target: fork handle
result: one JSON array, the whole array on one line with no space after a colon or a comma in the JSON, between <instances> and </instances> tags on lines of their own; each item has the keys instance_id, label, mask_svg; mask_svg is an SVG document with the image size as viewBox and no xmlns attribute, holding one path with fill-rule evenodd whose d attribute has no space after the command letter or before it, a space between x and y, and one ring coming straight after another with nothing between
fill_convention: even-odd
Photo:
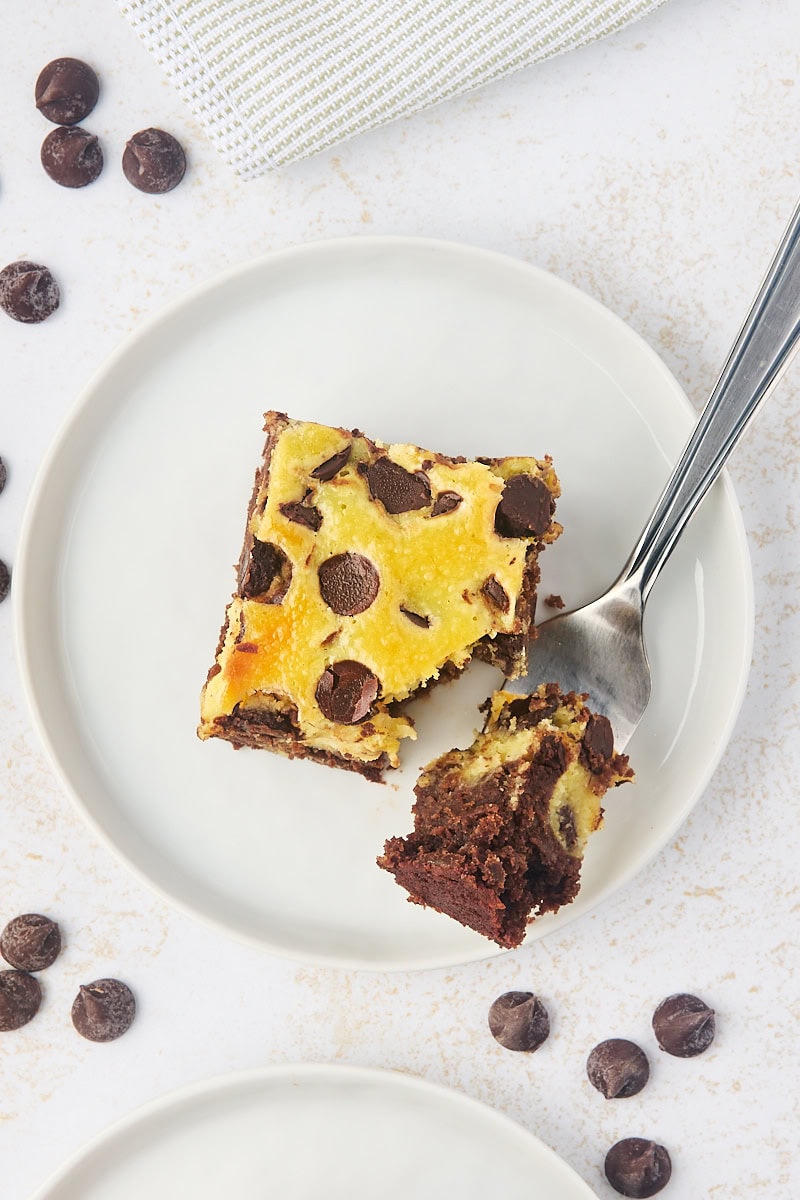
<instances>
[{"instance_id":1,"label":"fork handle","mask_svg":"<svg viewBox=\"0 0 800 1200\"><path fill-rule=\"evenodd\" d=\"M772 391L800 343L800 208L798 204L755 300L738 335L720 375L693 432L618 582L637 584L643 602L687 524L762 403Z\"/></svg>"}]
</instances>

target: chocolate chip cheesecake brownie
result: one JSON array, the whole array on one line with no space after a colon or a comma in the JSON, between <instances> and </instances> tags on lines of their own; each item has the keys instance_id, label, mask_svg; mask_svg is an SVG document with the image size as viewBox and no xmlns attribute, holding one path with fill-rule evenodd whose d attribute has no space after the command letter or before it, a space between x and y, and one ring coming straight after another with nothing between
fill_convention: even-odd
<instances>
[{"instance_id":1,"label":"chocolate chip cheesecake brownie","mask_svg":"<svg viewBox=\"0 0 800 1200\"><path fill-rule=\"evenodd\" d=\"M556 684L547 684L529 697L499 691L490 698L485 726L469 749L449 751L425 767L415 788L414 831L405 838L390 838L378 863L407 890L412 901L435 908L508 949L521 943L530 916L555 910L572 900L579 890L583 851L590 833L602 824L601 798L610 787L633 778L626 756L614 752L612 731L607 718L590 713L581 695L560 693Z\"/></svg>"},{"instance_id":2,"label":"chocolate chip cheesecake brownie","mask_svg":"<svg viewBox=\"0 0 800 1200\"><path fill-rule=\"evenodd\" d=\"M397 766L400 739L414 736L413 723L399 705L438 680L460 671L473 655L497 665L508 678L523 673L535 602L539 551L561 532L553 517L559 486L550 458L515 457L469 461L433 453L412 445L384 445L358 432L294 420L273 411L266 415L267 442L250 503L235 595L229 605L216 656L202 694L199 736L315 759L378 779L385 768Z\"/></svg>"}]
</instances>

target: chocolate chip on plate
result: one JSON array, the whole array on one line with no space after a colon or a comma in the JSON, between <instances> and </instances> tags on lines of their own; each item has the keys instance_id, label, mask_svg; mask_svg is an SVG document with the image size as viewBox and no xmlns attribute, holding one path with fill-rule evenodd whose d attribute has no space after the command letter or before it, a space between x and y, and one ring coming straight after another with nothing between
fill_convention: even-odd
<instances>
[{"instance_id":1,"label":"chocolate chip on plate","mask_svg":"<svg viewBox=\"0 0 800 1200\"><path fill-rule=\"evenodd\" d=\"M51 272L45 266L22 260L7 265L0 272L0 307L7 315L20 322L30 324L42 322L58 308L60 301L60 290Z\"/></svg>"},{"instance_id":2,"label":"chocolate chip on plate","mask_svg":"<svg viewBox=\"0 0 800 1200\"><path fill-rule=\"evenodd\" d=\"M709 1048L715 1037L715 1012L699 997L689 994L675 994L668 997L658 1005L651 1020L654 1032L660 1048L674 1056L685 1058L697 1056Z\"/></svg>"},{"instance_id":3,"label":"chocolate chip on plate","mask_svg":"<svg viewBox=\"0 0 800 1200\"><path fill-rule=\"evenodd\" d=\"M630 1137L622 1140L613 1145L606 1155L604 1167L607 1180L618 1193L634 1200L645 1200L661 1191L670 1180L672 1167L670 1156L666 1148L650 1140L638 1137Z\"/></svg>"},{"instance_id":4,"label":"chocolate chip on plate","mask_svg":"<svg viewBox=\"0 0 800 1200\"><path fill-rule=\"evenodd\" d=\"M344 724L356 724L367 716L379 692L380 684L374 673L362 663L351 660L342 660L327 667L318 681L315 694L317 702L325 717L332 721Z\"/></svg>"},{"instance_id":5,"label":"chocolate chip on plate","mask_svg":"<svg viewBox=\"0 0 800 1200\"><path fill-rule=\"evenodd\" d=\"M593 1086L607 1099L631 1097L641 1091L648 1081L650 1072L646 1054L638 1045L626 1039L614 1038L603 1041L594 1047L588 1057L586 1067L588 1077Z\"/></svg>"},{"instance_id":6,"label":"chocolate chip on plate","mask_svg":"<svg viewBox=\"0 0 800 1200\"><path fill-rule=\"evenodd\" d=\"M347 552L331 556L319 565L318 572L320 594L327 605L337 614L352 616L363 612L372 605L380 590L380 579L378 571L369 559L358 553Z\"/></svg>"},{"instance_id":7,"label":"chocolate chip on plate","mask_svg":"<svg viewBox=\"0 0 800 1200\"><path fill-rule=\"evenodd\" d=\"M42 144L41 153L42 166L49 177L61 186L74 189L84 187L96 180L103 168L103 153L97 137L81 127L75 126L60 126L49 133Z\"/></svg>"},{"instance_id":8,"label":"chocolate chip on plate","mask_svg":"<svg viewBox=\"0 0 800 1200\"><path fill-rule=\"evenodd\" d=\"M96 1042L107 1042L120 1038L130 1027L136 1014L136 1001L128 985L116 979L106 978L81 986L72 1007L71 1015L73 1024L77 1032L86 1039Z\"/></svg>"},{"instance_id":9,"label":"chocolate chip on plate","mask_svg":"<svg viewBox=\"0 0 800 1200\"><path fill-rule=\"evenodd\" d=\"M380 457L367 467L366 474L370 493L373 499L381 502L388 513L397 514L426 507L431 501L431 489L426 475L422 472L410 472L384 455Z\"/></svg>"},{"instance_id":10,"label":"chocolate chip on plate","mask_svg":"<svg viewBox=\"0 0 800 1200\"><path fill-rule=\"evenodd\" d=\"M182 181L186 168L186 158L182 145L170 134L158 128L149 128L135 133L126 144L122 160L123 173L128 181L140 191L150 194L163 194L175 188Z\"/></svg>"},{"instance_id":11,"label":"chocolate chip on plate","mask_svg":"<svg viewBox=\"0 0 800 1200\"><path fill-rule=\"evenodd\" d=\"M18 916L9 921L0 934L0 953L11 966L21 971L32 972L44 970L54 962L61 950L61 936L58 924L46 915L30 913Z\"/></svg>"},{"instance_id":12,"label":"chocolate chip on plate","mask_svg":"<svg viewBox=\"0 0 800 1200\"><path fill-rule=\"evenodd\" d=\"M491 1033L504 1048L515 1051L531 1052L537 1050L549 1036L550 1030L549 1015L542 1001L531 992L519 991L510 991L499 996L492 1004L489 1010L488 1021Z\"/></svg>"},{"instance_id":13,"label":"chocolate chip on plate","mask_svg":"<svg viewBox=\"0 0 800 1200\"><path fill-rule=\"evenodd\" d=\"M35 88L36 107L49 120L58 125L73 125L84 119L94 108L99 96L99 84L97 76L91 67L83 61L68 57L63 57L54 60L45 66L39 74Z\"/></svg>"},{"instance_id":14,"label":"chocolate chip on plate","mask_svg":"<svg viewBox=\"0 0 800 1200\"><path fill-rule=\"evenodd\" d=\"M18 970L2 970L0 974L0 1031L5 1032L17 1029L28 1023L37 1013L41 1003L42 994L40 985L34 976Z\"/></svg>"},{"instance_id":15,"label":"chocolate chip on plate","mask_svg":"<svg viewBox=\"0 0 800 1200\"><path fill-rule=\"evenodd\" d=\"M526 474L512 476L506 483L495 513L495 529L501 536L518 538L544 535L550 523L552 498L549 490L542 479Z\"/></svg>"}]
</instances>

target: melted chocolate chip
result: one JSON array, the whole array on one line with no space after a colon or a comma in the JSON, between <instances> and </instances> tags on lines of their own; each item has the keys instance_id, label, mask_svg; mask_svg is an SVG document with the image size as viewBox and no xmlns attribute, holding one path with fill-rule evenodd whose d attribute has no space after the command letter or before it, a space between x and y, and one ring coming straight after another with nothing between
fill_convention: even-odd
<instances>
[{"instance_id":1,"label":"melted chocolate chip","mask_svg":"<svg viewBox=\"0 0 800 1200\"><path fill-rule=\"evenodd\" d=\"M574 810L567 804L563 804L558 811L558 829L561 840L568 851L573 850L577 844L578 838Z\"/></svg>"},{"instance_id":2,"label":"melted chocolate chip","mask_svg":"<svg viewBox=\"0 0 800 1200\"><path fill-rule=\"evenodd\" d=\"M10 570L4 561L0 559L0 602L6 599L10 591L11 577Z\"/></svg>"},{"instance_id":3,"label":"melted chocolate chip","mask_svg":"<svg viewBox=\"0 0 800 1200\"><path fill-rule=\"evenodd\" d=\"M40 1006L42 997L41 988L35 977L24 972L15 970L2 970L0 974L0 1031L5 1032L20 1028L29 1022L36 1014Z\"/></svg>"},{"instance_id":4,"label":"melted chocolate chip","mask_svg":"<svg viewBox=\"0 0 800 1200\"><path fill-rule=\"evenodd\" d=\"M103 169L103 154L97 137L83 128L62 126L50 132L44 140L41 150L41 162L46 173L55 182L62 186L70 188L81 188L95 181Z\"/></svg>"},{"instance_id":5,"label":"melted chocolate chip","mask_svg":"<svg viewBox=\"0 0 800 1200\"><path fill-rule=\"evenodd\" d=\"M675 994L666 998L656 1009L652 1019L652 1025L658 1043L661 1049L674 1056L685 1058L697 1056L709 1048L715 1037L715 1012L699 997L689 994Z\"/></svg>"},{"instance_id":6,"label":"melted chocolate chip","mask_svg":"<svg viewBox=\"0 0 800 1200\"><path fill-rule=\"evenodd\" d=\"M367 467L366 473L370 493L373 499L381 502L389 514L396 514L420 509L429 505L431 500L431 492L428 480L423 472L411 473L384 455Z\"/></svg>"},{"instance_id":7,"label":"melted chocolate chip","mask_svg":"<svg viewBox=\"0 0 800 1200\"><path fill-rule=\"evenodd\" d=\"M290 585L292 574L291 564L284 551L273 543L253 538L253 543L240 578L239 591L243 598L270 604L277 604L282 602Z\"/></svg>"},{"instance_id":8,"label":"melted chocolate chip","mask_svg":"<svg viewBox=\"0 0 800 1200\"><path fill-rule=\"evenodd\" d=\"M0 307L7 315L20 322L30 324L42 322L54 313L60 302L60 290L51 272L44 266L25 260L9 264L0 271Z\"/></svg>"},{"instance_id":9,"label":"melted chocolate chip","mask_svg":"<svg viewBox=\"0 0 800 1200\"><path fill-rule=\"evenodd\" d=\"M317 702L325 717L332 721L344 724L356 724L367 716L378 694L380 686L379 680L371 670L363 664L352 660L343 660L328 666L319 679L315 693Z\"/></svg>"},{"instance_id":10,"label":"melted chocolate chip","mask_svg":"<svg viewBox=\"0 0 800 1200\"><path fill-rule=\"evenodd\" d=\"M377 596L380 586L380 578L377 570L369 559L357 553L346 552L332 556L321 564L318 569L320 592L325 603L337 614L351 616L359 614L369 608Z\"/></svg>"},{"instance_id":11,"label":"melted chocolate chip","mask_svg":"<svg viewBox=\"0 0 800 1200\"><path fill-rule=\"evenodd\" d=\"M485 581L481 588L481 592L491 607L501 612L506 612L509 610L510 602L508 594L494 575L490 575Z\"/></svg>"},{"instance_id":12,"label":"melted chocolate chip","mask_svg":"<svg viewBox=\"0 0 800 1200\"><path fill-rule=\"evenodd\" d=\"M666 1148L652 1141L637 1137L622 1139L610 1148L606 1157L604 1167L607 1180L615 1190L623 1196L641 1200L654 1196L666 1186L671 1176L671 1159Z\"/></svg>"},{"instance_id":13,"label":"melted chocolate chip","mask_svg":"<svg viewBox=\"0 0 800 1200\"><path fill-rule=\"evenodd\" d=\"M150 194L161 194L171 191L182 181L186 168L185 153L181 145L171 134L156 128L148 128L133 135L127 143L123 154L122 163L123 172L127 180L140 191Z\"/></svg>"},{"instance_id":14,"label":"melted chocolate chip","mask_svg":"<svg viewBox=\"0 0 800 1200\"><path fill-rule=\"evenodd\" d=\"M315 532L322 526L322 515L317 507L312 505L307 505L301 502L290 502L279 505L281 514L291 521L304 526Z\"/></svg>"},{"instance_id":15,"label":"melted chocolate chip","mask_svg":"<svg viewBox=\"0 0 800 1200\"><path fill-rule=\"evenodd\" d=\"M550 1030L549 1015L541 1000L531 992L511 991L500 995L490 1007L488 1018L491 1033L500 1044L509 1050L531 1052L537 1050L549 1036Z\"/></svg>"},{"instance_id":16,"label":"melted chocolate chip","mask_svg":"<svg viewBox=\"0 0 800 1200\"><path fill-rule=\"evenodd\" d=\"M136 1003L133 994L127 985L116 979L101 979L86 985L82 985L72 1007L71 1014L73 1025L80 1035L93 1042L107 1042L120 1038L130 1027L136 1014Z\"/></svg>"},{"instance_id":17,"label":"melted chocolate chip","mask_svg":"<svg viewBox=\"0 0 800 1200\"><path fill-rule=\"evenodd\" d=\"M521 474L512 477L506 483L495 513L495 530L503 537L530 537L543 535L550 524L552 497L544 481L528 474Z\"/></svg>"},{"instance_id":18,"label":"melted chocolate chip","mask_svg":"<svg viewBox=\"0 0 800 1200\"><path fill-rule=\"evenodd\" d=\"M586 1067L588 1077L593 1086L606 1098L627 1098L640 1092L649 1080L650 1069L646 1054L638 1045L626 1039L614 1038L603 1041L593 1048L588 1057Z\"/></svg>"},{"instance_id":19,"label":"melted chocolate chip","mask_svg":"<svg viewBox=\"0 0 800 1200\"><path fill-rule=\"evenodd\" d=\"M412 611L400 605L400 610L407 619L420 628L429 628L431 623L430 618Z\"/></svg>"},{"instance_id":20,"label":"melted chocolate chip","mask_svg":"<svg viewBox=\"0 0 800 1200\"><path fill-rule=\"evenodd\" d=\"M445 491L438 494L434 502L430 515L433 517L451 512L458 508L463 501L463 497L458 493L454 491Z\"/></svg>"},{"instance_id":21,"label":"melted chocolate chip","mask_svg":"<svg viewBox=\"0 0 800 1200\"><path fill-rule=\"evenodd\" d=\"M19 916L9 921L0 935L0 953L11 966L23 971L31 972L40 971L48 967L54 962L61 950L61 936L58 924L47 916L32 913Z\"/></svg>"},{"instance_id":22,"label":"melted chocolate chip","mask_svg":"<svg viewBox=\"0 0 800 1200\"><path fill-rule=\"evenodd\" d=\"M97 76L89 65L78 59L63 57L54 60L42 69L35 84L35 99L37 109L49 120L58 125L71 126L84 119L95 108L99 95L99 84Z\"/></svg>"},{"instance_id":23,"label":"melted chocolate chip","mask_svg":"<svg viewBox=\"0 0 800 1200\"><path fill-rule=\"evenodd\" d=\"M311 471L311 478L319 481L326 482L333 478L346 464L350 457L352 449L352 443L344 449L323 462L318 467Z\"/></svg>"},{"instance_id":24,"label":"melted chocolate chip","mask_svg":"<svg viewBox=\"0 0 800 1200\"><path fill-rule=\"evenodd\" d=\"M599 714L592 714L589 719L582 740L582 758L592 773L597 774L602 772L612 757L614 750L613 733L611 725L607 717Z\"/></svg>"}]
</instances>

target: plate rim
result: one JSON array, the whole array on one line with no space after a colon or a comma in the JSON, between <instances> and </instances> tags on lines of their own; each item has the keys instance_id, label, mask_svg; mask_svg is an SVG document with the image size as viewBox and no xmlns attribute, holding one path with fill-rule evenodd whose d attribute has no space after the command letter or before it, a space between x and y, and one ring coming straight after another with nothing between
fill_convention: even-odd
<instances>
[{"instance_id":1,"label":"plate rim","mask_svg":"<svg viewBox=\"0 0 800 1200\"><path fill-rule=\"evenodd\" d=\"M537 1135L513 1118L493 1106L446 1085L434 1082L414 1073L390 1068L319 1062L299 1062L246 1068L209 1076L172 1088L147 1100L94 1134L76 1150L39 1185L29 1200L52 1200L54 1189L69 1181L69 1175L107 1145L160 1114L166 1115L194 1102L237 1090L283 1083L290 1086L305 1079L334 1080L338 1078L344 1083L380 1083L389 1090L398 1088L423 1094L446 1106L451 1105L473 1114L511 1134L563 1173L567 1181L577 1190L575 1200L598 1200L597 1194L571 1165Z\"/></svg>"},{"instance_id":2,"label":"plate rim","mask_svg":"<svg viewBox=\"0 0 800 1200\"><path fill-rule=\"evenodd\" d=\"M167 904L236 940L292 961L367 971L413 971L446 968L491 960L514 952L487 943L472 954L376 960L349 954L302 951L247 931L179 896L151 875L109 835L84 802L59 757L38 700L31 659L27 596L32 587L29 576L34 555L30 533L45 499L49 477L73 431L73 427L99 404L96 397L105 379L160 327L216 292L261 271L279 269L284 262L336 251L404 248L442 252L537 279L584 306L628 337L666 382L686 415L686 437L698 415L671 370L647 341L611 309L580 288L545 269L513 255L464 242L434 237L368 234L323 238L287 246L235 264L190 288L151 314L128 334L91 374L67 411L35 473L23 514L15 569L14 636L17 663L29 712L51 767L72 806L106 849ZM751 667L754 638L754 585L749 548L742 514L728 472L724 469L714 487L723 489L741 563L745 636L741 641L736 686L729 699L728 715L703 772L698 775L689 800L678 806L655 847L599 889L578 916L585 917L608 898L622 890L659 855L695 807L712 778L731 739L743 703ZM533 937L528 933L519 949L528 948L543 936L557 933L572 919L568 917Z\"/></svg>"}]
</instances>

